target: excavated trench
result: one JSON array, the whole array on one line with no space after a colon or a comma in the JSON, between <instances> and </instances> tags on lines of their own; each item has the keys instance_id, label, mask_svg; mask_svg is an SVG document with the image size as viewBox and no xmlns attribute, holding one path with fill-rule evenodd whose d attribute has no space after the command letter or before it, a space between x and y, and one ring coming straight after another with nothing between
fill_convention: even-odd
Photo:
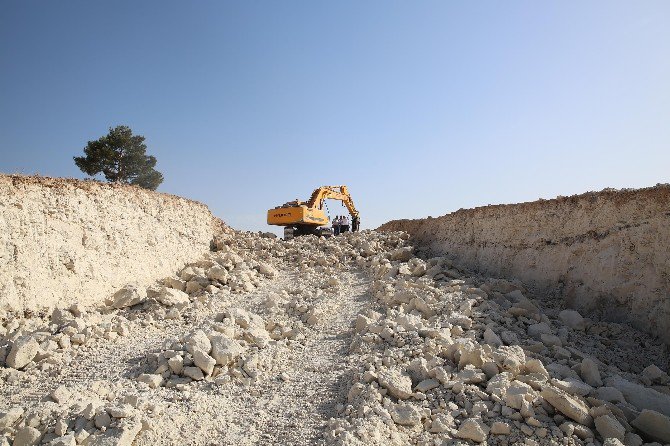
<instances>
[{"instance_id":1,"label":"excavated trench","mask_svg":"<svg viewBox=\"0 0 670 446\"><path fill-rule=\"evenodd\" d=\"M448 444L456 442L498 444L600 444L612 437L630 445L665 439L663 430L670 413L670 380L664 344L628 325L588 320L549 301L533 298L521 284L458 270L446 257L419 258L401 233L366 232L328 239L303 237L287 242L246 233L228 232L219 241L219 249L146 290L127 288L99 308L59 310L50 317L25 319L5 316L3 343L10 352L34 338L38 352L24 366L0 368L0 425L6 441L38 438L40 442L128 444Z\"/></svg>"},{"instance_id":2,"label":"excavated trench","mask_svg":"<svg viewBox=\"0 0 670 446\"><path fill-rule=\"evenodd\" d=\"M222 228L202 205L167 196L70 181L11 179L1 184L9 193L1 209L4 218L22 222L23 235L14 241L19 254L6 256L0 274L11 279L10 306L0 313L0 446L12 444L210 445L233 444L445 445L449 444L612 445L670 444L670 357L663 335L667 323L668 187L637 191L606 192L513 206L479 208L434 219L391 222L381 229L325 239L307 236L288 241ZM31 273L30 235L32 230L53 255ZM131 253L140 253L148 259L137 278L134 273ZM128 224L126 213L141 206L140 225ZM67 211L51 218L46 209L63 205ZM109 265L113 274L107 277L91 264ZM208 252L213 228L219 227L212 250ZM99 196L119 195L116 202L101 200ZM162 253L146 257L158 242ZM42 300L35 291L38 282L45 288ZM86 226L88 243L84 245L80 225ZM77 215L80 200L86 216ZM113 240L108 250L100 240ZM148 237L141 226L154 229ZM109 213L108 223L97 221Z\"/></svg>"}]
</instances>

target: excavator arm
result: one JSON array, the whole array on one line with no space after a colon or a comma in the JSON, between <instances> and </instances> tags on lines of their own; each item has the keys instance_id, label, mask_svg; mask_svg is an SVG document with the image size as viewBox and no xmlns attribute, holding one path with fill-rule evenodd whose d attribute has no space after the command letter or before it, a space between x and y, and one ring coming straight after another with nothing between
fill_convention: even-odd
<instances>
[{"instance_id":1,"label":"excavator arm","mask_svg":"<svg viewBox=\"0 0 670 446\"><path fill-rule=\"evenodd\" d=\"M346 186L322 186L314 191L311 196L308 205L311 208L323 209L323 204L326 199L341 200L346 207L352 217L352 229L354 232L359 229L360 221L359 213L355 206Z\"/></svg>"}]
</instances>

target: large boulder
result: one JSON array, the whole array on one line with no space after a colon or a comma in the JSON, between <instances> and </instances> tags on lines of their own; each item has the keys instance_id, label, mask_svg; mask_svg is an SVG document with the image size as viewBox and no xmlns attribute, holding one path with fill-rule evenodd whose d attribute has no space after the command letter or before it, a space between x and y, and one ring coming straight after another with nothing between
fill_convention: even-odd
<instances>
[{"instance_id":1,"label":"large boulder","mask_svg":"<svg viewBox=\"0 0 670 446\"><path fill-rule=\"evenodd\" d=\"M188 304L190 301L188 294L178 289L165 287L161 291L155 298L157 301L166 306L171 306Z\"/></svg>"},{"instance_id":2,"label":"large boulder","mask_svg":"<svg viewBox=\"0 0 670 446\"><path fill-rule=\"evenodd\" d=\"M419 425L421 422L421 413L418 408L410 404L395 404L389 412L394 422L401 425L410 426Z\"/></svg>"},{"instance_id":3,"label":"large boulder","mask_svg":"<svg viewBox=\"0 0 670 446\"><path fill-rule=\"evenodd\" d=\"M629 403L641 410L647 409L661 413L670 417L670 395L664 394L652 389L630 382L619 376L614 376L606 379L606 385L618 389Z\"/></svg>"},{"instance_id":4,"label":"large boulder","mask_svg":"<svg viewBox=\"0 0 670 446\"><path fill-rule=\"evenodd\" d=\"M596 430L600 433L603 438L616 438L620 440L623 440L626 433L624 426L614 417L610 415L604 415L595 419L595 424Z\"/></svg>"},{"instance_id":5,"label":"large boulder","mask_svg":"<svg viewBox=\"0 0 670 446\"><path fill-rule=\"evenodd\" d=\"M670 418L655 411L645 409L640 414L640 415L631 422L632 425L653 439L665 443L670 443Z\"/></svg>"},{"instance_id":6,"label":"large boulder","mask_svg":"<svg viewBox=\"0 0 670 446\"><path fill-rule=\"evenodd\" d=\"M217 364L222 365L227 365L235 361L245 350L237 341L222 335L214 336L211 341L212 348L211 352L211 356L215 359Z\"/></svg>"},{"instance_id":7,"label":"large boulder","mask_svg":"<svg viewBox=\"0 0 670 446\"><path fill-rule=\"evenodd\" d=\"M40 441L42 434L39 430L30 426L26 426L19 429L16 433L13 445L16 446L32 446L37 445Z\"/></svg>"},{"instance_id":8,"label":"large boulder","mask_svg":"<svg viewBox=\"0 0 670 446\"><path fill-rule=\"evenodd\" d=\"M146 290L137 286L132 284L128 284L116 292L108 303L114 308L119 309L133 306L141 303L146 299L147 295Z\"/></svg>"},{"instance_id":9,"label":"large boulder","mask_svg":"<svg viewBox=\"0 0 670 446\"><path fill-rule=\"evenodd\" d=\"M195 350L200 350L208 354L212 349L211 342L205 333L201 330L196 330L188 335L185 340L186 348L187 351L193 354Z\"/></svg>"},{"instance_id":10,"label":"large boulder","mask_svg":"<svg viewBox=\"0 0 670 446\"><path fill-rule=\"evenodd\" d=\"M574 310L567 309L559 312L558 318L562 321L564 325L576 330L584 330L587 325L587 321L582 317L580 313Z\"/></svg>"},{"instance_id":11,"label":"large boulder","mask_svg":"<svg viewBox=\"0 0 670 446\"><path fill-rule=\"evenodd\" d=\"M211 280L215 280L221 283L225 284L229 281L230 276L227 269L221 266L215 265L210 268L207 272L207 278Z\"/></svg>"},{"instance_id":12,"label":"large boulder","mask_svg":"<svg viewBox=\"0 0 670 446\"><path fill-rule=\"evenodd\" d=\"M594 387L600 387L603 385L598 366L595 361L590 358L583 358L580 369L582 379L588 384Z\"/></svg>"},{"instance_id":13,"label":"large boulder","mask_svg":"<svg viewBox=\"0 0 670 446\"><path fill-rule=\"evenodd\" d=\"M24 413L24 409L20 407L14 407L4 412L0 412L0 430L3 430L7 428L11 427L22 417Z\"/></svg>"},{"instance_id":14,"label":"large boulder","mask_svg":"<svg viewBox=\"0 0 670 446\"><path fill-rule=\"evenodd\" d=\"M29 336L18 339L14 344L9 354L6 359L7 366L16 369L20 369L26 366L34 359L37 354L39 349L39 345L35 339Z\"/></svg>"},{"instance_id":15,"label":"large boulder","mask_svg":"<svg viewBox=\"0 0 670 446\"><path fill-rule=\"evenodd\" d=\"M409 261L412 257L413 247L401 247L391 252L391 260L395 260L403 262Z\"/></svg>"},{"instance_id":16,"label":"large boulder","mask_svg":"<svg viewBox=\"0 0 670 446\"><path fill-rule=\"evenodd\" d=\"M586 426L591 426L593 423L593 419L589 413L589 408L584 402L561 391L551 386L545 386L541 392L541 396L552 406L557 410L566 416L579 423Z\"/></svg>"},{"instance_id":17,"label":"large boulder","mask_svg":"<svg viewBox=\"0 0 670 446\"><path fill-rule=\"evenodd\" d=\"M271 278L278 276L278 272L273 266L266 263L259 263L259 272L266 277Z\"/></svg>"},{"instance_id":18,"label":"large boulder","mask_svg":"<svg viewBox=\"0 0 670 446\"><path fill-rule=\"evenodd\" d=\"M202 370L205 375L211 375L213 371L217 361L207 353L204 351L196 348L193 352L193 360L194 364Z\"/></svg>"},{"instance_id":19,"label":"large boulder","mask_svg":"<svg viewBox=\"0 0 670 446\"><path fill-rule=\"evenodd\" d=\"M385 369L378 373L378 383L387 390L389 394L399 399L406 399L412 396L412 382L410 376L406 373L398 369Z\"/></svg>"},{"instance_id":20,"label":"large boulder","mask_svg":"<svg viewBox=\"0 0 670 446\"><path fill-rule=\"evenodd\" d=\"M488 436L490 429L481 419L475 418L468 418L460 426L456 434L457 437L462 439L471 440L478 443L484 442Z\"/></svg>"}]
</instances>

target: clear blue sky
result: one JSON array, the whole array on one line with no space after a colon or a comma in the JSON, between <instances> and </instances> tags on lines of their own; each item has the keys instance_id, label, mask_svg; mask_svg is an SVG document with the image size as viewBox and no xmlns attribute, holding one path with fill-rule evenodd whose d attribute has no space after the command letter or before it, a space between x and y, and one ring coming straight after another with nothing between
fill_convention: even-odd
<instances>
[{"instance_id":1,"label":"clear blue sky","mask_svg":"<svg viewBox=\"0 0 670 446\"><path fill-rule=\"evenodd\" d=\"M0 172L83 177L72 161L88 141L104 135L110 126L125 124L146 137L148 145L166 179L158 190L200 200L226 221L239 229L266 230L265 210L295 197L307 198L314 187L324 184L348 184L361 211L363 227L374 227L390 219L441 215L459 208L533 200L610 187L642 187L670 181L670 1L417 1L238 1L1 1L0 8ZM331 205L334 214L343 210L339 205Z\"/></svg>"}]
</instances>

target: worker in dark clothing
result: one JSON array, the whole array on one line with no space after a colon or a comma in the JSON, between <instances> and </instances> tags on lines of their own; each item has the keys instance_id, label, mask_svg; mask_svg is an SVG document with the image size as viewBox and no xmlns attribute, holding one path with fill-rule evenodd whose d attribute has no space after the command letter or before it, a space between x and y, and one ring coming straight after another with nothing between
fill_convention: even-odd
<instances>
[{"instance_id":1,"label":"worker in dark clothing","mask_svg":"<svg viewBox=\"0 0 670 446\"><path fill-rule=\"evenodd\" d=\"M340 218L339 216L335 216L335 217L332 221L333 234L336 236L340 234L340 229L341 227L340 222Z\"/></svg>"}]
</instances>

